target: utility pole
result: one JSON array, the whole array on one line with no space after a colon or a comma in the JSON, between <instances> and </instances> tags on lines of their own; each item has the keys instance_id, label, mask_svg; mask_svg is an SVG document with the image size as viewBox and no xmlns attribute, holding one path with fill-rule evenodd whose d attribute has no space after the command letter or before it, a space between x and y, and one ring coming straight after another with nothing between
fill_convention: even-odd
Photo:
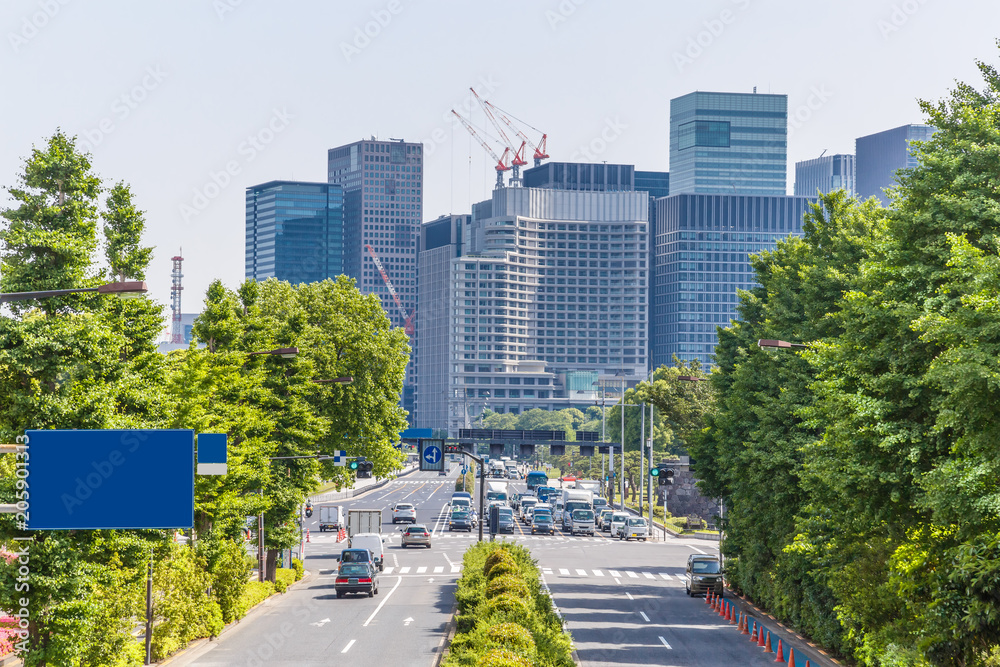
<instances>
[{"instance_id":1,"label":"utility pole","mask_svg":"<svg viewBox=\"0 0 1000 667\"><path fill-rule=\"evenodd\" d=\"M641 403L641 425L639 437L639 450L640 454L639 477L640 486L639 493L639 516L641 517L643 513L643 503L645 472L645 466L644 462L645 458L645 403Z\"/></svg>"},{"instance_id":2,"label":"utility pole","mask_svg":"<svg viewBox=\"0 0 1000 667\"><path fill-rule=\"evenodd\" d=\"M145 665L151 665L151 645L153 626L153 611L152 594L153 572L153 552L151 547L148 569L146 592L146 613L145 636Z\"/></svg>"}]
</instances>

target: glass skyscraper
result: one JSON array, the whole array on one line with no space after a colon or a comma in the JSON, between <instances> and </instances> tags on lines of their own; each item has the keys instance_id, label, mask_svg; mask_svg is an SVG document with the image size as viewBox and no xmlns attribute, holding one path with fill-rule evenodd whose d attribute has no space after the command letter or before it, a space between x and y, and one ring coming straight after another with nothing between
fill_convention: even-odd
<instances>
[{"instance_id":1,"label":"glass skyscraper","mask_svg":"<svg viewBox=\"0 0 1000 667\"><path fill-rule=\"evenodd\" d=\"M917 159L912 150L911 141L928 141L936 130L933 126L922 124L910 124L858 138L855 145L858 198L866 199L876 195L886 206L889 202L882 189L896 186L896 173L899 169L912 168L917 165Z\"/></svg>"},{"instance_id":2,"label":"glass skyscraper","mask_svg":"<svg viewBox=\"0 0 1000 667\"><path fill-rule=\"evenodd\" d=\"M857 190L855 180L855 156L848 154L835 154L795 163L795 175L794 194L798 196L816 196L817 192L827 193L843 188L849 196L854 196Z\"/></svg>"},{"instance_id":3,"label":"glass skyscraper","mask_svg":"<svg viewBox=\"0 0 1000 667\"><path fill-rule=\"evenodd\" d=\"M654 368L664 364L671 365L674 356L687 361L698 359L703 365L711 363L717 339L716 327L724 327L737 317L738 289L749 289L756 284L747 256L775 247L777 240L793 234L801 234L803 215L812 197L678 194L657 200L652 309L652 363Z\"/></svg>"},{"instance_id":4,"label":"glass skyscraper","mask_svg":"<svg viewBox=\"0 0 1000 667\"><path fill-rule=\"evenodd\" d=\"M412 315L416 306L416 264L417 242L422 214L423 181L422 144L398 140L381 141L372 138L328 150L328 182L343 187L345 195L344 216L344 273L356 279L360 292L378 294L393 326L404 326L407 322L395 304L366 246L370 246L377 256L390 279L407 315Z\"/></svg>"},{"instance_id":5,"label":"glass skyscraper","mask_svg":"<svg viewBox=\"0 0 1000 667\"><path fill-rule=\"evenodd\" d=\"M246 226L245 277L261 281L274 278L295 284L320 281L343 273L343 190L339 186L322 183L287 181L273 181L249 187L246 191Z\"/></svg>"},{"instance_id":6,"label":"glass skyscraper","mask_svg":"<svg viewBox=\"0 0 1000 667\"><path fill-rule=\"evenodd\" d=\"M786 195L787 122L787 95L704 92L698 91L670 100L670 193L681 193L755 195Z\"/></svg>"}]
</instances>

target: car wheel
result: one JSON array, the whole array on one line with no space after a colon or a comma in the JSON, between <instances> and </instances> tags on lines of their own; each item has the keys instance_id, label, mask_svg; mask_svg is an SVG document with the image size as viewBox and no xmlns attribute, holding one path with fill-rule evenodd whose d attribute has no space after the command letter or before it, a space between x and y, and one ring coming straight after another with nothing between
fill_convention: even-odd
<instances>
[{"instance_id":1,"label":"car wheel","mask_svg":"<svg viewBox=\"0 0 1000 667\"><path fill-rule=\"evenodd\" d=\"M340 591L337 591L336 593L336 597L339 599L341 599L344 597L344 593Z\"/></svg>"},{"instance_id":2,"label":"car wheel","mask_svg":"<svg viewBox=\"0 0 1000 667\"><path fill-rule=\"evenodd\" d=\"M379 591L378 588L375 588L374 593L376 595L378 595Z\"/></svg>"},{"instance_id":3,"label":"car wheel","mask_svg":"<svg viewBox=\"0 0 1000 667\"><path fill-rule=\"evenodd\" d=\"M378 568L380 572L384 571L384 562L380 562L378 566Z\"/></svg>"},{"instance_id":4,"label":"car wheel","mask_svg":"<svg viewBox=\"0 0 1000 667\"><path fill-rule=\"evenodd\" d=\"M401 545L402 548L407 548L407 544L403 543Z\"/></svg>"},{"instance_id":5,"label":"car wheel","mask_svg":"<svg viewBox=\"0 0 1000 667\"><path fill-rule=\"evenodd\" d=\"M373 588L369 590L368 595L370 598L374 596L374 588Z\"/></svg>"}]
</instances>

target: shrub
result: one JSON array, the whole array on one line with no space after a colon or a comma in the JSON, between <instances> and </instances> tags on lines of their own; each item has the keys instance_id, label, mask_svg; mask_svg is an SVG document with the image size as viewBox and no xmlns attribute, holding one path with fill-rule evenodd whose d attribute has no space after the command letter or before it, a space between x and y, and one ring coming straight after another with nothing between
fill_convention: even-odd
<instances>
[{"instance_id":1,"label":"shrub","mask_svg":"<svg viewBox=\"0 0 1000 667\"><path fill-rule=\"evenodd\" d=\"M222 612L223 621L227 623L239 619L246 610L240 611L240 600L245 590L252 567L252 561L246 553L242 544L229 540L205 540L199 543L199 550L204 550L209 560L209 567L212 577L212 593Z\"/></svg>"},{"instance_id":2,"label":"shrub","mask_svg":"<svg viewBox=\"0 0 1000 667\"><path fill-rule=\"evenodd\" d=\"M479 667L532 667L533 663L526 657L520 656L510 650L499 648L493 648L483 655L475 664Z\"/></svg>"},{"instance_id":3,"label":"shrub","mask_svg":"<svg viewBox=\"0 0 1000 667\"><path fill-rule=\"evenodd\" d=\"M522 626L514 623L502 623L489 627L486 633L486 639L491 643L506 647L512 650L524 653L534 653L535 643L530 631Z\"/></svg>"},{"instance_id":4,"label":"shrub","mask_svg":"<svg viewBox=\"0 0 1000 667\"><path fill-rule=\"evenodd\" d=\"M280 593L283 593L287 590L288 586L295 582L296 573L294 569L282 568L278 568L276 572L275 590Z\"/></svg>"},{"instance_id":5,"label":"shrub","mask_svg":"<svg viewBox=\"0 0 1000 667\"><path fill-rule=\"evenodd\" d=\"M495 549L487 557L483 569L483 575L488 576L493 567L502 562L506 563L517 569L517 561L508 549L500 547Z\"/></svg>"},{"instance_id":6,"label":"shrub","mask_svg":"<svg viewBox=\"0 0 1000 667\"><path fill-rule=\"evenodd\" d=\"M521 579L513 575L507 574L492 579L487 585L485 591L485 598L490 600L504 594L509 594L524 600L529 598L529 590L527 584ZM494 573L499 567L493 569Z\"/></svg>"},{"instance_id":7,"label":"shrub","mask_svg":"<svg viewBox=\"0 0 1000 667\"><path fill-rule=\"evenodd\" d=\"M491 599L486 602L482 613L487 616L494 616L500 619L505 619L514 622L524 624L528 623L533 616L533 610L528 602L509 593L505 593Z\"/></svg>"},{"instance_id":8,"label":"shrub","mask_svg":"<svg viewBox=\"0 0 1000 667\"><path fill-rule=\"evenodd\" d=\"M244 616L248 611L271 595L276 591L273 583L266 581L262 582L256 581L249 581L243 595L240 600L240 617Z\"/></svg>"},{"instance_id":9,"label":"shrub","mask_svg":"<svg viewBox=\"0 0 1000 667\"><path fill-rule=\"evenodd\" d=\"M298 581L302 579L304 575L304 568L303 564L301 560L293 557L292 562L292 567L295 572L295 581Z\"/></svg>"},{"instance_id":10,"label":"shrub","mask_svg":"<svg viewBox=\"0 0 1000 667\"><path fill-rule=\"evenodd\" d=\"M189 548L172 545L168 557L155 564L154 571L154 605L156 620L152 638L154 658L159 660L196 638L218 635L224 625L220 605L207 594L211 583L211 575L206 571L204 561Z\"/></svg>"},{"instance_id":11,"label":"shrub","mask_svg":"<svg viewBox=\"0 0 1000 667\"><path fill-rule=\"evenodd\" d=\"M487 582L499 577L512 576L519 577L522 571L514 561L500 561L493 566L486 574L486 578Z\"/></svg>"}]
</instances>

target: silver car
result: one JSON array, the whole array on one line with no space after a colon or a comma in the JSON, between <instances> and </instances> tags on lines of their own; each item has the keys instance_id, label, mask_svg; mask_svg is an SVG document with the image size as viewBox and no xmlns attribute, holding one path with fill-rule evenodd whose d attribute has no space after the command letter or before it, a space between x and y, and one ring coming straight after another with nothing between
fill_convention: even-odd
<instances>
[{"instance_id":1,"label":"silver car","mask_svg":"<svg viewBox=\"0 0 1000 667\"><path fill-rule=\"evenodd\" d=\"M425 525L414 524L404 529L400 529L402 536L401 545L404 549L409 546L425 546L431 549L431 534Z\"/></svg>"}]
</instances>

